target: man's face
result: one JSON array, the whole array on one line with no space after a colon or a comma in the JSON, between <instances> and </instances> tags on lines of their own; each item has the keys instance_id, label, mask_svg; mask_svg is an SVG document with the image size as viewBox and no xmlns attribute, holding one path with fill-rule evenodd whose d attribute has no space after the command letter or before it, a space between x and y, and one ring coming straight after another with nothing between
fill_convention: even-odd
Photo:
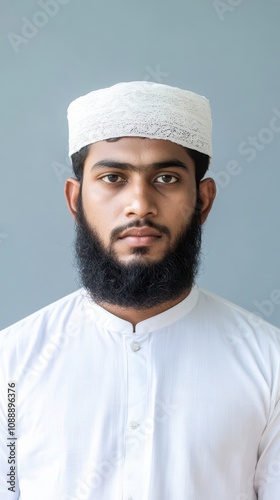
<instances>
[{"instance_id":1,"label":"man's face","mask_svg":"<svg viewBox=\"0 0 280 500\"><path fill-rule=\"evenodd\" d=\"M115 142L101 141L92 145L84 165L82 196L84 214L89 225L98 235L103 245L119 262L127 264L132 262L153 263L161 260L174 246L179 235L187 226L194 212L197 198L194 161L182 147L169 141L137 138L122 138ZM152 227L147 226L147 222L151 223Z\"/></svg>"},{"instance_id":2,"label":"man's face","mask_svg":"<svg viewBox=\"0 0 280 500\"><path fill-rule=\"evenodd\" d=\"M206 218L212 204L214 193L214 183L210 178L200 183L199 194L196 187L194 162L182 147L165 140L155 140L136 138L123 138L115 142L102 141L92 145L85 161L82 186L76 179L67 179L65 192L69 208L76 221L76 255L81 281L96 302L110 304L137 309L147 309L179 298L189 290L193 283L198 269L201 239L201 224Z\"/></svg>"}]
</instances>

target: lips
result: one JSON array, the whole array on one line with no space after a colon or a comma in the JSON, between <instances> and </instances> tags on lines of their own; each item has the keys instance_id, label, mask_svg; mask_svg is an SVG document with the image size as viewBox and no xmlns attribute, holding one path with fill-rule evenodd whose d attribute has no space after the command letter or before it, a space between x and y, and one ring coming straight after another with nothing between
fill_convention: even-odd
<instances>
[{"instance_id":1,"label":"lips","mask_svg":"<svg viewBox=\"0 0 280 500\"><path fill-rule=\"evenodd\" d=\"M145 237L156 237L160 238L162 235L156 230L151 228L145 227L141 228L132 228L123 232L119 237L121 239L128 237L134 237L138 238Z\"/></svg>"}]
</instances>

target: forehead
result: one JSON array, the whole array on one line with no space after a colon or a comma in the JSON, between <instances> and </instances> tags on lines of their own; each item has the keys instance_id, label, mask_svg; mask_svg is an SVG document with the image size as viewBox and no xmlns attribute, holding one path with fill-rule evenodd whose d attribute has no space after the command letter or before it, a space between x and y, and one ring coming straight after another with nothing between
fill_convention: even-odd
<instances>
[{"instance_id":1,"label":"forehead","mask_svg":"<svg viewBox=\"0 0 280 500\"><path fill-rule=\"evenodd\" d=\"M100 141L90 145L89 152L85 164L104 159L113 159L121 161L129 161L138 164L146 165L154 161L162 161L174 158L186 163L191 167L195 167L194 162L183 146L174 143L168 140L158 139L153 139L138 137L123 137L116 140L115 139Z\"/></svg>"}]
</instances>

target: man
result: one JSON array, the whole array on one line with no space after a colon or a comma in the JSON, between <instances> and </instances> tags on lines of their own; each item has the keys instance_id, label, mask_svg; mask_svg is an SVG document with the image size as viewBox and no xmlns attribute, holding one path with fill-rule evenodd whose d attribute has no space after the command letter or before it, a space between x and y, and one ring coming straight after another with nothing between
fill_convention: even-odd
<instances>
[{"instance_id":1,"label":"man","mask_svg":"<svg viewBox=\"0 0 280 500\"><path fill-rule=\"evenodd\" d=\"M68 110L70 155L76 177L66 180L65 193L68 207L76 222L76 256L82 288L4 330L0 336L1 356L1 446L0 451L1 499L45 500L280 500L280 331L254 315L198 287L195 283L199 262L202 226L210 211L215 195L214 180L204 177L211 155L211 116L209 103L206 98L185 90L150 82L126 82L90 93L72 102Z\"/></svg>"}]
</instances>

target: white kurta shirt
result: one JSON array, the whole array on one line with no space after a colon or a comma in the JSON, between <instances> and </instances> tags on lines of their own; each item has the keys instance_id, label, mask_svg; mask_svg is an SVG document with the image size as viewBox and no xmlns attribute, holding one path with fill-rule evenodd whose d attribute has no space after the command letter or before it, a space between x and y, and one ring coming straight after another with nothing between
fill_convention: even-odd
<instances>
[{"instance_id":1,"label":"white kurta shirt","mask_svg":"<svg viewBox=\"0 0 280 500\"><path fill-rule=\"evenodd\" d=\"M135 331L130 323L115 316L92 302L83 289L71 294L2 331L0 335L0 500L280 500L280 331L259 318L209 292L195 286L188 297L171 309L137 324ZM7 439L7 383L15 381L17 394L16 405L16 465L17 479L14 493L8 490L7 475L9 471Z\"/></svg>"}]
</instances>

